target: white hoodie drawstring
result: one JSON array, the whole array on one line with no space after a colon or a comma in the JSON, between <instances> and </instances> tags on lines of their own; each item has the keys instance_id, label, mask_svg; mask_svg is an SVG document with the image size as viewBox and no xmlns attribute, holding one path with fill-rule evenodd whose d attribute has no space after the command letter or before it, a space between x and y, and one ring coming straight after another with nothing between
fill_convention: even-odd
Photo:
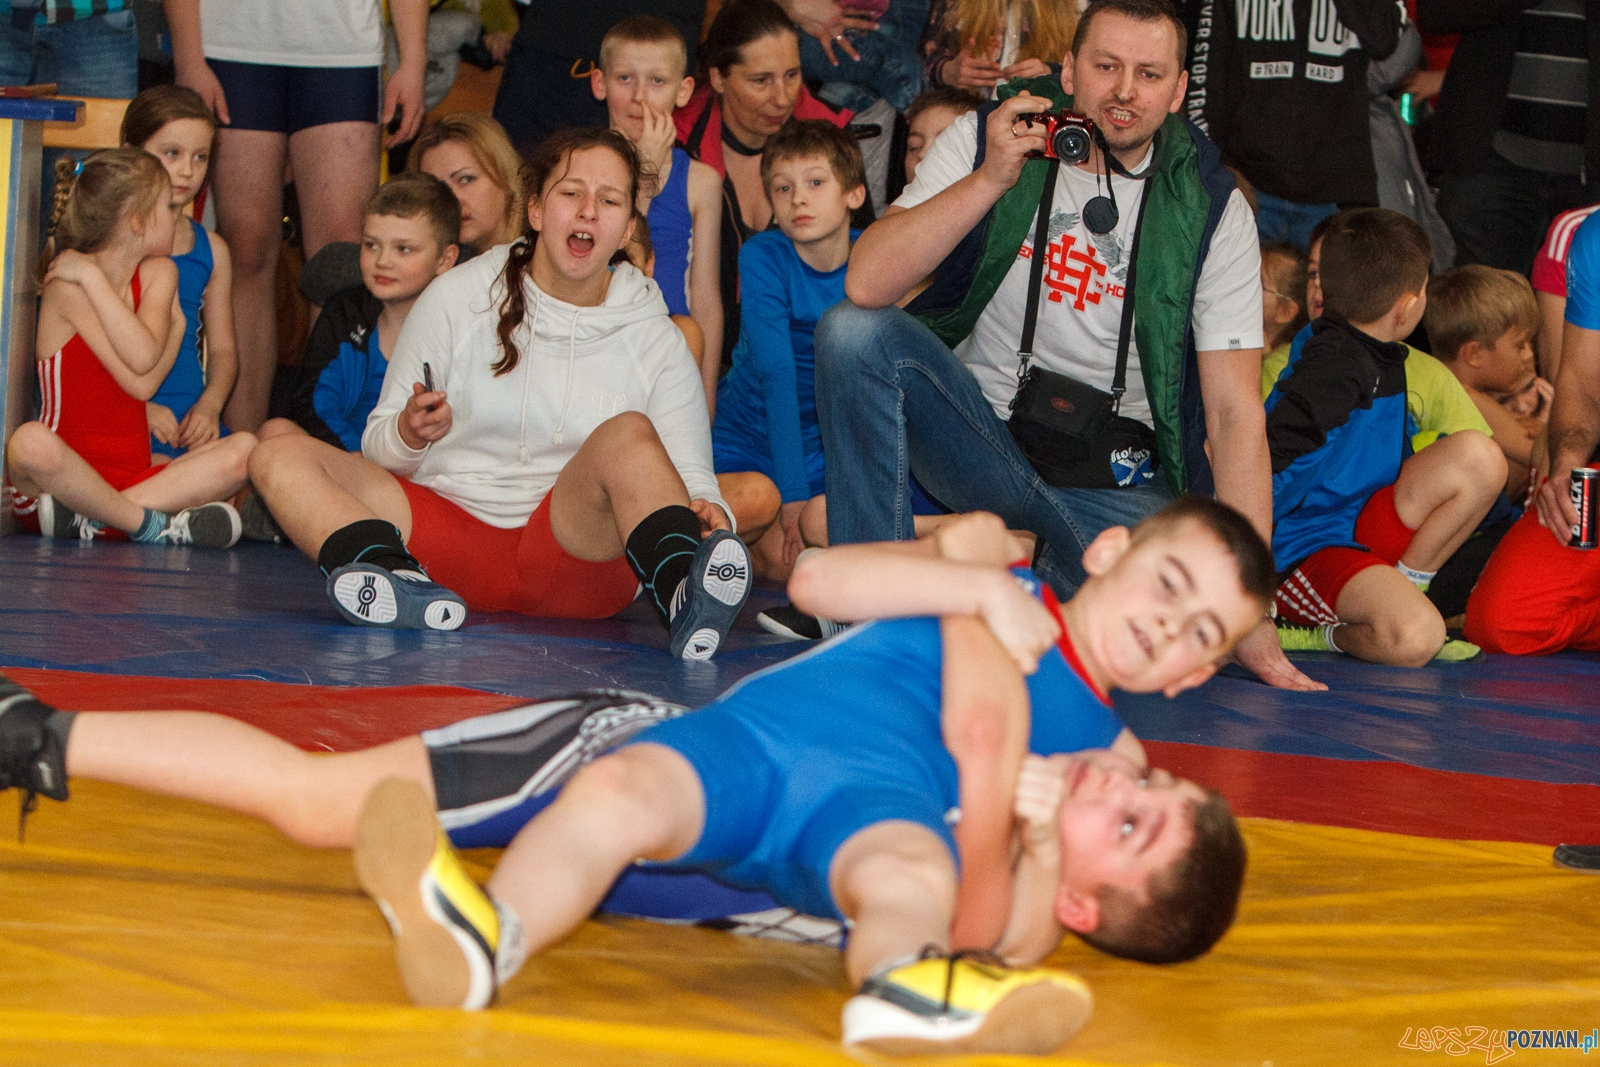
<instances>
[{"instance_id":1,"label":"white hoodie drawstring","mask_svg":"<svg viewBox=\"0 0 1600 1067\"><path fill-rule=\"evenodd\" d=\"M537 321L542 302L542 292L536 284L533 288L535 295L534 305L529 327L528 355L524 360L525 372L519 431L519 462L524 465L531 464L533 457L526 438L526 432L528 401L532 376L532 347L535 342Z\"/></svg>"},{"instance_id":2,"label":"white hoodie drawstring","mask_svg":"<svg viewBox=\"0 0 1600 1067\"><path fill-rule=\"evenodd\" d=\"M564 443L564 424L570 401L575 361L576 327L581 309L574 307L569 332L569 346L564 397L559 420L552 437L553 444L560 445Z\"/></svg>"}]
</instances>

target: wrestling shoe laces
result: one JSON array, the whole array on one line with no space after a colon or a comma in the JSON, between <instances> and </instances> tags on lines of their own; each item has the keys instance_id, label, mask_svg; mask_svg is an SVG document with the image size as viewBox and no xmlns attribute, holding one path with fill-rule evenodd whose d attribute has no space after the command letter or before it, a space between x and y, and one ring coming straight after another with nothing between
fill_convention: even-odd
<instances>
[{"instance_id":1,"label":"wrestling shoe laces","mask_svg":"<svg viewBox=\"0 0 1600 1067\"><path fill-rule=\"evenodd\" d=\"M1279 622L1276 628L1281 649L1286 652L1323 652L1334 651L1329 645L1324 626L1300 626L1290 625Z\"/></svg>"},{"instance_id":2,"label":"wrestling shoe laces","mask_svg":"<svg viewBox=\"0 0 1600 1067\"><path fill-rule=\"evenodd\" d=\"M154 536L151 542L219 549L229 548L237 542L241 533L241 520L236 510L227 502L214 502L182 510L169 516L166 527Z\"/></svg>"},{"instance_id":3,"label":"wrestling shoe laces","mask_svg":"<svg viewBox=\"0 0 1600 1067\"><path fill-rule=\"evenodd\" d=\"M50 539L77 540L88 541L94 539L101 527L88 518L62 505L49 494L40 494L37 503L37 515L42 535Z\"/></svg>"},{"instance_id":4,"label":"wrestling shoe laces","mask_svg":"<svg viewBox=\"0 0 1600 1067\"><path fill-rule=\"evenodd\" d=\"M45 724L55 709L37 699L32 693L4 676L0 676L0 791L15 787L23 791L23 798L19 813L18 841L23 840L27 816L35 809L38 794L63 802L68 799L64 751L58 737Z\"/></svg>"},{"instance_id":5,"label":"wrestling shoe laces","mask_svg":"<svg viewBox=\"0 0 1600 1067\"><path fill-rule=\"evenodd\" d=\"M1083 981L1068 973L1040 968L1012 968L989 952L961 951L948 955L929 946L918 958L892 963L868 979L843 1011L843 1042L889 1053L996 1053L1045 1055L1059 1049L1083 1027L1092 1012L1092 995Z\"/></svg>"},{"instance_id":6,"label":"wrestling shoe laces","mask_svg":"<svg viewBox=\"0 0 1600 1067\"><path fill-rule=\"evenodd\" d=\"M374 900L394 933L396 959L406 992L414 1004L477 1010L493 1002L501 977L515 972L525 954L520 927L512 914L499 908L466 870L439 825L431 802L418 783L391 777L377 784L363 803L356 832L354 859L361 886Z\"/></svg>"}]
</instances>

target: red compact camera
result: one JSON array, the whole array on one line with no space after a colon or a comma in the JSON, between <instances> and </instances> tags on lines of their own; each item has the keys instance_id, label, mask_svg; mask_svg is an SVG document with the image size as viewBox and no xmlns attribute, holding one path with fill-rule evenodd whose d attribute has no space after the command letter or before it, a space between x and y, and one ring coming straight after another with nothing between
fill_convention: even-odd
<instances>
[{"instance_id":1,"label":"red compact camera","mask_svg":"<svg viewBox=\"0 0 1600 1067\"><path fill-rule=\"evenodd\" d=\"M1081 164L1090 158L1092 143L1092 122L1086 115L1065 109L1057 113L1035 113L1018 115L1018 120L1031 127L1042 124L1047 141L1046 148L1041 152L1028 153L1035 158L1058 159L1067 164Z\"/></svg>"}]
</instances>

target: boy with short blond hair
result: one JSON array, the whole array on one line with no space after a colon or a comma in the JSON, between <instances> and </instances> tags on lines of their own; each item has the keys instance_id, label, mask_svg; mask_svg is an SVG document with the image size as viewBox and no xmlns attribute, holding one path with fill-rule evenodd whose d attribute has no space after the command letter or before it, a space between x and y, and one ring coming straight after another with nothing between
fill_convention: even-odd
<instances>
[{"instance_id":1,"label":"boy with short blond hair","mask_svg":"<svg viewBox=\"0 0 1600 1067\"><path fill-rule=\"evenodd\" d=\"M675 144L674 109L689 101L695 82L687 71L687 45L674 25L655 16L635 16L614 24L601 43L599 64L590 74L592 93L607 106L610 127L623 133L636 147L649 180L641 184L637 207L649 222L658 259L655 277L671 314L691 316L704 338L700 361L702 380L710 409L714 411L724 324L720 285L721 180L713 167L693 159Z\"/></svg>"},{"instance_id":2,"label":"boy with short blond hair","mask_svg":"<svg viewBox=\"0 0 1600 1067\"><path fill-rule=\"evenodd\" d=\"M1554 386L1538 373L1534 345L1542 321L1538 301L1527 279L1509 271L1474 263L1445 272L1430 281L1428 307L1424 321L1434 353L1460 381L1484 417L1507 458L1509 469L1506 491L1513 499L1519 499L1527 487L1532 460L1548 421Z\"/></svg>"},{"instance_id":3,"label":"boy with short blond hair","mask_svg":"<svg viewBox=\"0 0 1600 1067\"><path fill-rule=\"evenodd\" d=\"M1417 666L1442 653L1453 659L1477 655L1476 647L1446 640L1444 621L1425 593L1438 569L1474 530L1498 496L1506 474L1504 456L1488 435L1473 429L1453 432L1407 458L1407 337L1426 309L1431 246L1422 228L1400 214L1382 209L1360 209L1334 216L1322 240L1320 263L1323 315L1312 324L1313 332L1268 399L1267 431L1274 475L1274 554L1283 579L1275 599L1285 649L1342 651L1373 662Z\"/></svg>"},{"instance_id":4,"label":"boy with short blond hair","mask_svg":"<svg viewBox=\"0 0 1600 1067\"><path fill-rule=\"evenodd\" d=\"M459 254L460 203L447 185L429 174L399 175L380 187L364 206L360 261L363 285L337 293L323 306L298 366L280 368L273 390L271 413L276 419L262 430L264 438L291 429L279 420L285 419L312 436L351 452L359 452L367 418L377 402L391 355L408 313L430 282L453 267Z\"/></svg>"},{"instance_id":5,"label":"boy with short blond hair","mask_svg":"<svg viewBox=\"0 0 1600 1067\"><path fill-rule=\"evenodd\" d=\"M777 229L755 235L740 248L739 270L743 312L731 370L720 387L712 441L718 476L749 472L762 473L776 484L783 502L778 522L750 541L758 574L785 579L803 547L826 545L823 454L815 400L813 331L823 312L845 298L845 278L852 245L859 232L850 228L851 214L866 198L864 160L852 134L822 120L794 120L767 140L760 171L773 205Z\"/></svg>"}]
</instances>

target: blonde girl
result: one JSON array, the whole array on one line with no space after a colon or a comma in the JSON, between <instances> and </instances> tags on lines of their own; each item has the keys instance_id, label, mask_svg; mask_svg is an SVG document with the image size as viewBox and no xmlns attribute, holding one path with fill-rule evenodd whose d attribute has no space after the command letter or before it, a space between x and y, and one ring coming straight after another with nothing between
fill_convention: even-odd
<instances>
[{"instance_id":1,"label":"blonde girl","mask_svg":"<svg viewBox=\"0 0 1600 1067\"><path fill-rule=\"evenodd\" d=\"M1077 0L936 0L930 16L928 37L930 50L926 71L928 86L968 89L990 96L996 86L1012 78L1048 76L1052 64L1060 64L1070 49L1081 9Z\"/></svg>"},{"instance_id":2,"label":"blonde girl","mask_svg":"<svg viewBox=\"0 0 1600 1067\"><path fill-rule=\"evenodd\" d=\"M472 113L454 113L437 119L425 127L408 154L407 171L427 173L447 183L461 204L462 218L459 241L464 257L510 242L519 237L526 204L522 183L521 162L500 124L489 116Z\"/></svg>"},{"instance_id":3,"label":"blonde girl","mask_svg":"<svg viewBox=\"0 0 1600 1067\"><path fill-rule=\"evenodd\" d=\"M40 306L36 352L43 405L40 419L20 426L6 447L13 508L25 524L50 537L90 538L116 530L136 541L227 547L239 536L239 516L224 500L242 488L253 435L240 434L199 446L165 465L153 465L145 403L163 382L177 355L185 325L176 297L178 271L170 257L178 213L167 172L155 157L137 148L120 148L91 155L74 180L70 159L58 165L58 196Z\"/></svg>"}]
</instances>

